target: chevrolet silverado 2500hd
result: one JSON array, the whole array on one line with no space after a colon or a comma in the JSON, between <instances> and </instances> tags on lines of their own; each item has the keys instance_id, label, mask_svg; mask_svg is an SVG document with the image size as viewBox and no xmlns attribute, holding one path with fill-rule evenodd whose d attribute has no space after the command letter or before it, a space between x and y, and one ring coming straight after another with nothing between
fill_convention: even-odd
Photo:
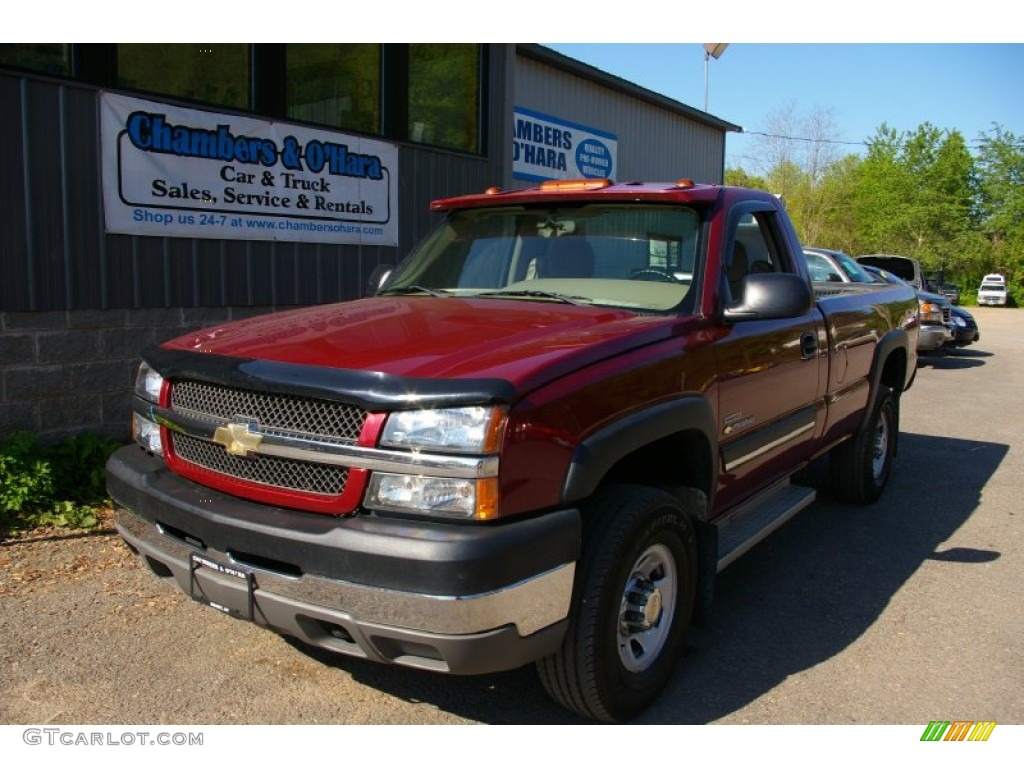
<instances>
[{"instance_id":1,"label":"chevrolet silverado 2500hd","mask_svg":"<svg viewBox=\"0 0 1024 768\"><path fill-rule=\"evenodd\" d=\"M154 572L203 603L322 648L376 661L459 674L487 673L536 663L543 685L558 703L589 718L613 722L629 719L653 700L668 679L693 618L705 615L716 573L813 500L815 491L790 482L792 474L828 452L835 491L849 502L872 503L886 484L897 445L899 400L916 372L917 299L906 285L835 286L816 299L796 235L779 201L769 193L681 182L660 184L582 180L438 200L431 207L444 218L369 298L284 312L211 328L144 350L134 400L135 445L117 451L107 466L121 536Z\"/></svg>"}]
</instances>

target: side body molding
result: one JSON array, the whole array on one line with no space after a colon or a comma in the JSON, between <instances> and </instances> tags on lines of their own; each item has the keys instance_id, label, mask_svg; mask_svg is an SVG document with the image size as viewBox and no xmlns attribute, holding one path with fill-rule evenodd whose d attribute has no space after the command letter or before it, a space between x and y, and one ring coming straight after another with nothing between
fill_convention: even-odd
<instances>
[{"instance_id":1,"label":"side body molding","mask_svg":"<svg viewBox=\"0 0 1024 768\"><path fill-rule=\"evenodd\" d=\"M711 500L717 483L718 463L716 459L717 430L710 402L703 396L689 395L643 409L602 428L583 439L574 451L563 490L563 502L572 503L591 495L604 477L615 464L632 453L659 440L684 432L696 432L707 448L707 487L701 489L707 493L709 502L705 509L711 509ZM678 457L681 466L692 459L683 454Z\"/></svg>"}]
</instances>

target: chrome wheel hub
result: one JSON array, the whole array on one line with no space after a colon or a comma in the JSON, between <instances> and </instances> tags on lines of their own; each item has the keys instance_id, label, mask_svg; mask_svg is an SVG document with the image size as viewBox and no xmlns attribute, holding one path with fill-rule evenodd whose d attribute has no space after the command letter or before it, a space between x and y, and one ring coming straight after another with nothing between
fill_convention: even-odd
<instances>
[{"instance_id":1,"label":"chrome wheel hub","mask_svg":"<svg viewBox=\"0 0 1024 768\"><path fill-rule=\"evenodd\" d=\"M632 672L642 672L655 662L667 640L672 624L678 590L678 577L675 561L670 550L664 545L658 544L650 547L638 558L627 581L621 602L618 627L618 648L620 660L625 668Z\"/></svg>"},{"instance_id":2,"label":"chrome wheel hub","mask_svg":"<svg viewBox=\"0 0 1024 768\"><path fill-rule=\"evenodd\" d=\"M883 413L876 428L872 458L872 471L873 477L877 480L881 478L885 468L888 450L889 434L889 425L888 420Z\"/></svg>"}]
</instances>

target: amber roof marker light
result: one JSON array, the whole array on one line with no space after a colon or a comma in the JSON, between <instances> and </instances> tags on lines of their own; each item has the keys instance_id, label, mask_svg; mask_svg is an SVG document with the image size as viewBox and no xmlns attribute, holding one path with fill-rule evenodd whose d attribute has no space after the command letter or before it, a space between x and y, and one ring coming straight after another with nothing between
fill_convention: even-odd
<instances>
[{"instance_id":1,"label":"amber roof marker light","mask_svg":"<svg viewBox=\"0 0 1024 768\"><path fill-rule=\"evenodd\" d=\"M613 182L610 179L604 178L602 179L562 179L550 180L542 182L540 186L540 191L583 191L601 189L612 186Z\"/></svg>"}]
</instances>

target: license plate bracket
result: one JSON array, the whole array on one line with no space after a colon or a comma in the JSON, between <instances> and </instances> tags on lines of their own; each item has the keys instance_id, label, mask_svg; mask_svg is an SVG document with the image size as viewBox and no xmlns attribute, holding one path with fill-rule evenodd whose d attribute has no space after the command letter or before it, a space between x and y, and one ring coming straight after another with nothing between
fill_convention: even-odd
<instances>
[{"instance_id":1,"label":"license plate bracket","mask_svg":"<svg viewBox=\"0 0 1024 768\"><path fill-rule=\"evenodd\" d=\"M195 601L242 620L253 621L255 613L255 581L253 572L249 569L233 564L225 564L194 551L190 556L190 597ZM207 596L198 582L197 574L199 570L204 568L232 579L236 579L244 584L245 596L242 607L221 604Z\"/></svg>"}]
</instances>

